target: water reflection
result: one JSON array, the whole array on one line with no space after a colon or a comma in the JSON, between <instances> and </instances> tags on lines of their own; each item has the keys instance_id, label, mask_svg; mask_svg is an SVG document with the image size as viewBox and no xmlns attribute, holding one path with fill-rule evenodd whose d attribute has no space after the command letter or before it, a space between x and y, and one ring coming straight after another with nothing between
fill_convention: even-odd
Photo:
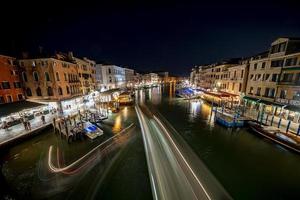
<instances>
[{"instance_id":1,"label":"water reflection","mask_svg":"<svg viewBox=\"0 0 300 200\"><path fill-rule=\"evenodd\" d=\"M122 120L121 115L118 115L115 119L114 125L112 129L113 133L119 133L117 132L121 131Z\"/></svg>"},{"instance_id":2,"label":"water reflection","mask_svg":"<svg viewBox=\"0 0 300 200\"><path fill-rule=\"evenodd\" d=\"M160 86L156 88L153 88L151 92L152 93L152 97L151 101L152 100L151 102L156 105L160 104L162 99L161 88L161 86Z\"/></svg>"}]
</instances>

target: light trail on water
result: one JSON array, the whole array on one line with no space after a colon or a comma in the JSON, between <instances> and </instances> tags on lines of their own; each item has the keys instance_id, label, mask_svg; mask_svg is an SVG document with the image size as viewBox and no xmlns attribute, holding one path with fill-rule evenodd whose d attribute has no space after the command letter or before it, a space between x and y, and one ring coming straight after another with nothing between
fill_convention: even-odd
<instances>
[{"instance_id":1,"label":"light trail on water","mask_svg":"<svg viewBox=\"0 0 300 200\"><path fill-rule=\"evenodd\" d=\"M182 151L183 145L178 145L178 141L174 140L175 139L170 131L158 117L143 106L143 110L138 106L135 107L142 131L148 167L154 199L164 199L168 200L191 199L205 199L209 200L216 199L232 199L228 194L204 168L195 170L195 165L191 165L192 160L188 160L189 156L187 156L188 148ZM201 177L199 177L199 170L203 173Z\"/></svg>"}]
</instances>

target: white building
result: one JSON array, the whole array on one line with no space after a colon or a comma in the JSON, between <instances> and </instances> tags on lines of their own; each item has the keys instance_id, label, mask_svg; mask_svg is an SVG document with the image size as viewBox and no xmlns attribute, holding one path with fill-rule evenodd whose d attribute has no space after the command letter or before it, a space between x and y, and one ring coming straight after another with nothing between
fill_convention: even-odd
<instances>
[{"instance_id":1,"label":"white building","mask_svg":"<svg viewBox=\"0 0 300 200\"><path fill-rule=\"evenodd\" d=\"M124 67L125 72L125 76L126 86L129 87L133 87L134 85L134 77L135 79L134 75L134 71L133 69L125 68Z\"/></svg>"},{"instance_id":2,"label":"white building","mask_svg":"<svg viewBox=\"0 0 300 200\"><path fill-rule=\"evenodd\" d=\"M96 78L97 88L98 90L103 91L116 88L122 88L126 86L125 71L125 69L115 65L109 65L97 64L96 67Z\"/></svg>"}]
</instances>

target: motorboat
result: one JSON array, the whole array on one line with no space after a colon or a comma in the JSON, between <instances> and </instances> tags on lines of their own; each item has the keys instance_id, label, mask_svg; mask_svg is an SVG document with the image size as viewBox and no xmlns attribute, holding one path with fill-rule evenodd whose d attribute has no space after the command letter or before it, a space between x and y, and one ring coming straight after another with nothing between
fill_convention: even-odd
<instances>
[{"instance_id":1,"label":"motorboat","mask_svg":"<svg viewBox=\"0 0 300 200\"><path fill-rule=\"evenodd\" d=\"M85 134L88 138L93 139L97 138L99 136L103 135L103 130L102 130L96 126L89 122L84 122L83 125L83 129Z\"/></svg>"},{"instance_id":2,"label":"motorboat","mask_svg":"<svg viewBox=\"0 0 300 200\"><path fill-rule=\"evenodd\" d=\"M276 127L270 126L266 126L261 124L257 122L248 122L250 129L256 133L264 137L269 139L278 144L290 150L300 153L300 140L297 135L294 134L289 132L286 133L281 131L281 130Z\"/></svg>"},{"instance_id":3,"label":"motorboat","mask_svg":"<svg viewBox=\"0 0 300 200\"><path fill-rule=\"evenodd\" d=\"M244 125L244 121L235 114L231 114L217 110L216 112L215 119L217 123L224 126L228 128L237 127L243 127Z\"/></svg>"}]
</instances>

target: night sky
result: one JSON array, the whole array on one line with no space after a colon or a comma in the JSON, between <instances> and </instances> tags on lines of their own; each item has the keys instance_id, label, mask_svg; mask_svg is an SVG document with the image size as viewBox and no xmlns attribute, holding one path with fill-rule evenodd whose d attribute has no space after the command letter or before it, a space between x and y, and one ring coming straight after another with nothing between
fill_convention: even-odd
<instances>
[{"instance_id":1,"label":"night sky","mask_svg":"<svg viewBox=\"0 0 300 200\"><path fill-rule=\"evenodd\" d=\"M40 45L47 52L62 51L73 51L75 56L85 56L100 62L104 61L122 66L128 66L141 71L154 70L167 70L176 75L187 75L193 65L216 62L225 58L247 56L266 50L274 39L281 36L289 36L300 37L300 9L296 2L288 1L282 1L282 3L275 3L259 1L220 2L212 1L203 2L173 1L163 3L151 1L125 1L120 2L92 3L87 2L63 4L58 1L40 1L40 4L30 5L28 1L20 3L12 2L1 6L1 27L0 54L17 55L24 51L35 52Z\"/></svg>"}]
</instances>

